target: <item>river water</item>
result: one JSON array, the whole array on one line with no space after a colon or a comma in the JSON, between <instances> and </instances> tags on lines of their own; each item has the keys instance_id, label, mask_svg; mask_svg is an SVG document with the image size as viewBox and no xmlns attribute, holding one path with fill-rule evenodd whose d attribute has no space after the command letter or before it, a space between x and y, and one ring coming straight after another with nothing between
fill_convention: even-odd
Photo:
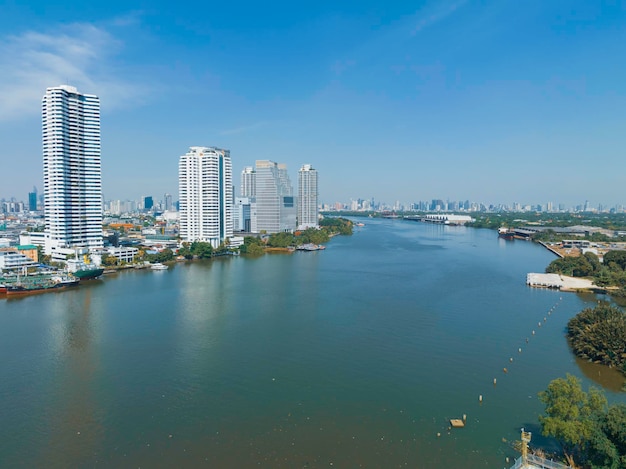
<instances>
[{"instance_id":1,"label":"river water","mask_svg":"<svg viewBox=\"0 0 626 469\"><path fill-rule=\"evenodd\" d=\"M598 298L527 288L525 273L542 271L554 256L537 244L500 241L493 231L431 225L395 220L367 220L351 237L335 237L323 252L303 252L180 263L164 272L129 271L84 284L78 289L0 301L0 467L219 467L310 468L327 467L500 468L517 455L511 446L522 426L533 431L533 441L541 443L537 419L543 408L536 395L553 379L571 373L582 378L585 385L603 382L610 402L626 402L620 379L603 368L590 368L574 359L563 336L566 320ZM449 419L467 415L466 428L449 430Z\"/></svg>"}]
</instances>

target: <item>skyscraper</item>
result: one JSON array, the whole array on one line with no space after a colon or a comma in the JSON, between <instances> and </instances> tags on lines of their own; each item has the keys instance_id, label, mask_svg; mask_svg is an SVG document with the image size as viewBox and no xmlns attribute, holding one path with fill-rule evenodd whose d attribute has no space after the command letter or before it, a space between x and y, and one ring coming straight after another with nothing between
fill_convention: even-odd
<instances>
[{"instance_id":1,"label":"skyscraper","mask_svg":"<svg viewBox=\"0 0 626 469\"><path fill-rule=\"evenodd\" d=\"M75 87L64 85L48 88L42 102L44 189L44 206L46 237L45 254L52 254L60 249L82 247L92 250L103 247L102 222L101 153L100 130L100 99L95 95L79 93Z\"/></svg>"},{"instance_id":2,"label":"skyscraper","mask_svg":"<svg viewBox=\"0 0 626 469\"><path fill-rule=\"evenodd\" d=\"M191 147L186 155L181 156L179 162L179 185L180 235L183 240L189 242L197 241L210 242L215 249L225 240L233 236L232 203L232 169L229 151L211 147Z\"/></svg>"},{"instance_id":3,"label":"skyscraper","mask_svg":"<svg viewBox=\"0 0 626 469\"><path fill-rule=\"evenodd\" d=\"M152 209L154 205L153 197L151 196L144 196L143 199L143 207L145 211L148 211Z\"/></svg>"},{"instance_id":4,"label":"skyscraper","mask_svg":"<svg viewBox=\"0 0 626 469\"><path fill-rule=\"evenodd\" d=\"M300 169L298 173L298 186L297 221L299 230L318 226L318 172L309 164L305 164Z\"/></svg>"},{"instance_id":5,"label":"skyscraper","mask_svg":"<svg viewBox=\"0 0 626 469\"><path fill-rule=\"evenodd\" d=\"M241 174L241 181L240 196L245 197L252 198L256 196L256 173L253 167L245 167Z\"/></svg>"},{"instance_id":6,"label":"skyscraper","mask_svg":"<svg viewBox=\"0 0 626 469\"><path fill-rule=\"evenodd\" d=\"M172 195L167 193L164 196L164 201L165 207L164 207L166 211L170 211L174 209Z\"/></svg>"},{"instance_id":7,"label":"skyscraper","mask_svg":"<svg viewBox=\"0 0 626 469\"><path fill-rule=\"evenodd\" d=\"M29 211L33 212L37 210L37 188L33 186L33 191L28 193L28 195Z\"/></svg>"},{"instance_id":8,"label":"skyscraper","mask_svg":"<svg viewBox=\"0 0 626 469\"><path fill-rule=\"evenodd\" d=\"M266 160L256 160L256 202L257 228L259 232L274 233L285 231L293 231L296 227L296 211L291 183L285 165Z\"/></svg>"}]
</instances>

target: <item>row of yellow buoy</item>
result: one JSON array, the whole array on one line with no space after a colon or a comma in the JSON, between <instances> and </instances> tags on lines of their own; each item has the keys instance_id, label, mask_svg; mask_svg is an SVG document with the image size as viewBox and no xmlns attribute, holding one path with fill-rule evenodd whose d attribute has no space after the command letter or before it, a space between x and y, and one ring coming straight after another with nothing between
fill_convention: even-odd
<instances>
[{"instance_id":1,"label":"row of yellow buoy","mask_svg":"<svg viewBox=\"0 0 626 469\"><path fill-rule=\"evenodd\" d=\"M540 320L538 323L538 327L540 327L547 322L548 316L552 315L551 314L559 304L563 297L560 297L558 302L553 305L547 313L547 316L544 316L543 323ZM482 405L483 400L483 396L479 394L479 401ZM509 372L508 368L504 367L502 371L506 374ZM493 385L496 386L497 384L497 380L495 377L493 380ZM518 347L518 353L521 354L522 352L522 347ZM511 363L515 360L511 356L508 361ZM526 344L530 343L528 336L525 340ZM534 336L536 333L535 329L530 332Z\"/></svg>"},{"instance_id":2,"label":"row of yellow buoy","mask_svg":"<svg viewBox=\"0 0 626 469\"><path fill-rule=\"evenodd\" d=\"M543 324L547 323L547 319L558 305L561 300L562 302L562 297L560 297L558 302L553 306L550 309L547 313L547 316L544 316L543 320ZM482 406L483 399L483 395L481 393L478 397L479 402ZM493 377L493 382L494 388L497 384L497 378ZM463 414L463 422L465 423L467 417L466 414ZM508 373L507 367L504 367L503 370L504 374ZM518 347L518 353L521 354L522 352L522 347ZM528 336L525 340L526 344L530 343ZM538 323L538 327L542 327L542 323L540 320ZM535 329L530 333L534 336L536 333ZM510 357L508 362L512 363L514 359ZM441 436L441 432L437 432L437 437ZM449 426L448 431L452 430Z\"/></svg>"}]
</instances>

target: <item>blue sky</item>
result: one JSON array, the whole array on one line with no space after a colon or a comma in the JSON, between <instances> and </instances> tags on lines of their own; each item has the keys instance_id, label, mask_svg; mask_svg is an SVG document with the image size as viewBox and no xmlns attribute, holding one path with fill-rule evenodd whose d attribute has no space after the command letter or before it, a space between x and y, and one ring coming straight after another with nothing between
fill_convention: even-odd
<instances>
[{"instance_id":1,"label":"blue sky","mask_svg":"<svg viewBox=\"0 0 626 469\"><path fill-rule=\"evenodd\" d=\"M45 87L68 83L102 98L103 184L106 199L177 194L177 158L196 144L230 149L237 188L241 169L260 158L287 163L294 183L299 166L309 162L320 171L320 200L330 203L357 197L406 202L436 198L467 199L483 202L562 203L626 204L626 7L619 2L514 0L403 2L204 2L62 2L3 2L0 11L0 197L24 198L33 185L42 188L40 108Z\"/></svg>"}]
</instances>

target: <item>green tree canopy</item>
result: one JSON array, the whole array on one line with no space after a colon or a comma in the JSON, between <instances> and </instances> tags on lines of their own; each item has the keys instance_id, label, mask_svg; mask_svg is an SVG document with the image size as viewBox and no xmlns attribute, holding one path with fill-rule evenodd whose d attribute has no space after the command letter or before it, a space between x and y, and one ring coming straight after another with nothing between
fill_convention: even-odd
<instances>
[{"instance_id":1,"label":"green tree canopy","mask_svg":"<svg viewBox=\"0 0 626 469\"><path fill-rule=\"evenodd\" d=\"M616 366L623 370L626 365L626 314L619 308L604 302L594 307L585 309L569 320L567 328L567 335L575 354L580 357L607 365Z\"/></svg>"},{"instance_id":2,"label":"green tree canopy","mask_svg":"<svg viewBox=\"0 0 626 469\"><path fill-rule=\"evenodd\" d=\"M568 374L565 379L559 378L550 382L546 391L539 393L539 399L546 405L545 414L539 417L544 435L553 437L557 439L565 452L571 454L575 449L579 452L584 452L592 437L597 430L596 423L599 417L606 412L607 402L602 392L592 387L587 394L582 389L580 380L574 376Z\"/></svg>"}]
</instances>

